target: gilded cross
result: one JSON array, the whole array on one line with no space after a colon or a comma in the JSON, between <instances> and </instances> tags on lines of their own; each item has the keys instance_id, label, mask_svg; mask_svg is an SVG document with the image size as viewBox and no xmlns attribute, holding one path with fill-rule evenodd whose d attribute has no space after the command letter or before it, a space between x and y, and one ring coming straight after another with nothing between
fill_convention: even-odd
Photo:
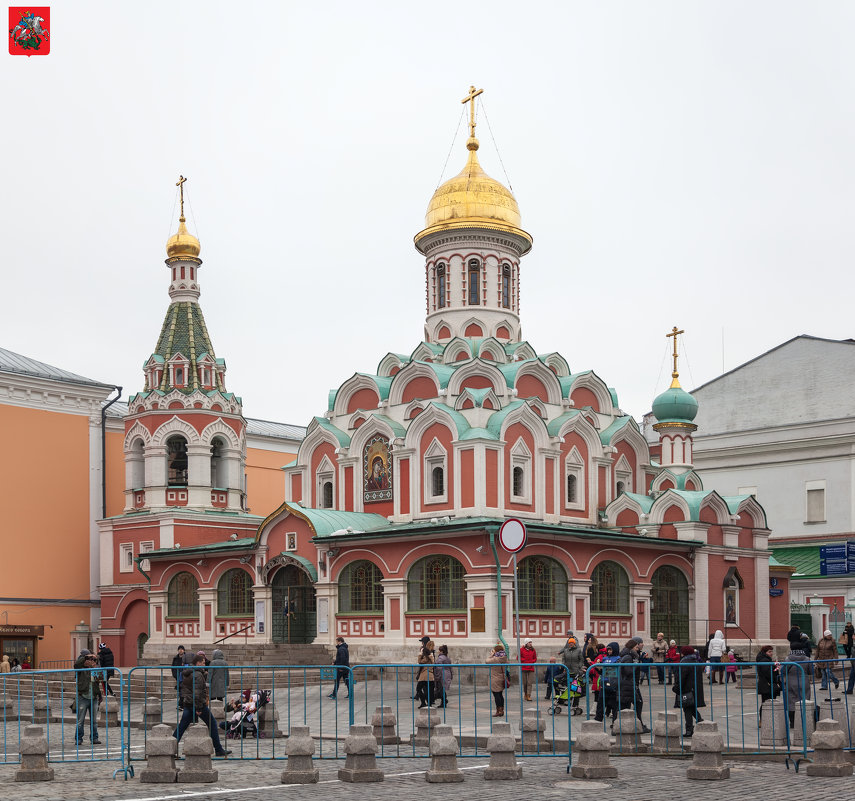
<instances>
[{"instance_id":1,"label":"gilded cross","mask_svg":"<svg viewBox=\"0 0 855 801\"><path fill-rule=\"evenodd\" d=\"M187 180L183 175L179 175L179 181L175 184L179 188L180 196L180 217L181 221L184 221L184 210L183 189L183 185Z\"/></svg>"},{"instance_id":2,"label":"gilded cross","mask_svg":"<svg viewBox=\"0 0 855 801\"><path fill-rule=\"evenodd\" d=\"M475 125L476 127L475 118L475 98L484 92L483 88L476 90L474 86L470 86L469 94L461 102L462 104L471 103L470 112L470 137L474 137Z\"/></svg>"},{"instance_id":3,"label":"gilded cross","mask_svg":"<svg viewBox=\"0 0 855 801\"><path fill-rule=\"evenodd\" d=\"M673 337L673 366L672 379L678 379L677 362L678 358L677 341L677 336L686 332L683 330L679 330L675 325L670 333L666 334L666 338L670 338Z\"/></svg>"}]
</instances>

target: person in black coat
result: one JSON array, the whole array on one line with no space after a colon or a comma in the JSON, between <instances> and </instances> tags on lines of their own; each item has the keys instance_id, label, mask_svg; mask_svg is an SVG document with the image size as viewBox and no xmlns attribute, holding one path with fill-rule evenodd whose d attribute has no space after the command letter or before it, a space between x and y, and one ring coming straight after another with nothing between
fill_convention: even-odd
<instances>
[{"instance_id":1,"label":"person in black coat","mask_svg":"<svg viewBox=\"0 0 855 801\"><path fill-rule=\"evenodd\" d=\"M98 655L98 661L100 666L105 669L103 672L104 684L106 692L112 696L116 695L109 685L109 681L114 672L113 668L115 664L114 654L107 644L103 642L99 644Z\"/></svg>"},{"instance_id":2,"label":"person in black coat","mask_svg":"<svg viewBox=\"0 0 855 801\"><path fill-rule=\"evenodd\" d=\"M341 636L336 639L336 655L333 663L336 667L336 678L334 690L328 697L332 699L336 699L340 681L344 680L348 694L350 693L350 672L347 668L349 667L349 653L347 644Z\"/></svg>"},{"instance_id":3,"label":"person in black coat","mask_svg":"<svg viewBox=\"0 0 855 801\"><path fill-rule=\"evenodd\" d=\"M171 671L176 683L177 690L180 692L180 687L183 670L187 663L186 661L185 650L184 646L178 645L177 654L173 658Z\"/></svg>"},{"instance_id":4,"label":"person in black coat","mask_svg":"<svg viewBox=\"0 0 855 801\"><path fill-rule=\"evenodd\" d=\"M642 726L643 733L647 733L651 730L644 724L642 716L643 700L639 685L644 674L641 667L642 661L641 653L642 643L639 638L633 638L626 643L620 654L619 693L619 706L621 710L635 707L637 717Z\"/></svg>"},{"instance_id":5,"label":"person in black coat","mask_svg":"<svg viewBox=\"0 0 855 801\"><path fill-rule=\"evenodd\" d=\"M685 737L692 737L695 721L702 722L699 709L705 707L703 668L700 663L693 647L685 645L681 650L682 656L676 681L672 688L676 696L674 704L674 708L682 708L685 720Z\"/></svg>"}]
</instances>

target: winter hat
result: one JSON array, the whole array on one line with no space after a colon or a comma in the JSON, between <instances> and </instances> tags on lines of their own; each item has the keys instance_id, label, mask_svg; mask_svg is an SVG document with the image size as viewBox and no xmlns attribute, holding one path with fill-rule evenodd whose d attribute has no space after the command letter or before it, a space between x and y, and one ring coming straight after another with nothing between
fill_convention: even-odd
<instances>
[{"instance_id":1,"label":"winter hat","mask_svg":"<svg viewBox=\"0 0 855 801\"><path fill-rule=\"evenodd\" d=\"M206 655L204 651L200 650L195 655L196 657L200 657L204 659L206 659Z\"/></svg>"},{"instance_id":2,"label":"winter hat","mask_svg":"<svg viewBox=\"0 0 855 801\"><path fill-rule=\"evenodd\" d=\"M527 645L532 644L532 639L528 638L529 639L524 640L524 645Z\"/></svg>"},{"instance_id":3,"label":"winter hat","mask_svg":"<svg viewBox=\"0 0 855 801\"><path fill-rule=\"evenodd\" d=\"M79 655L81 657L91 655L92 652L87 649L82 649Z\"/></svg>"},{"instance_id":4,"label":"winter hat","mask_svg":"<svg viewBox=\"0 0 855 801\"><path fill-rule=\"evenodd\" d=\"M424 636L419 640L423 645L426 644L430 641L430 637L428 636Z\"/></svg>"},{"instance_id":5,"label":"winter hat","mask_svg":"<svg viewBox=\"0 0 855 801\"><path fill-rule=\"evenodd\" d=\"M823 634L824 634L824 637L830 637L832 636L832 632L830 630L826 629Z\"/></svg>"},{"instance_id":6,"label":"winter hat","mask_svg":"<svg viewBox=\"0 0 855 801\"><path fill-rule=\"evenodd\" d=\"M684 656L688 656L694 654L695 650L692 646L687 645L679 649Z\"/></svg>"},{"instance_id":7,"label":"winter hat","mask_svg":"<svg viewBox=\"0 0 855 801\"><path fill-rule=\"evenodd\" d=\"M676 641L672 639L669 643L670 646L676 646Z\"/></svg>"},{"instance_id":8,"label":"winter hat","mask_svg":"<svg viewBox=\"0 0 855 801\"><path fill-rule=\"evenodd\" d=\"M728 651L728 655L731 656L735 655L735 653L732 649Z\"/></svg>"},{"instance_id":9,"label":"winter hat","mask_svg":"<svg viewBox=\"0 0 855 801\"><path fill-rule=\"evenodd\" d=\"M644 639L643 641L643 637L637 635L631 639L639 644L643 645Z\"/></svg>"},{"instance_id":10,"label":"winter hat","mask_svg":"<svg viewBox=\"0 0 855 801\"><path fill-rule=\"evenodd\" d=\"M108 647L106 643L105 642L101 642L98 647L99 647L99 650L103 650L107 648Z\"/></svg>"}]
</instances>

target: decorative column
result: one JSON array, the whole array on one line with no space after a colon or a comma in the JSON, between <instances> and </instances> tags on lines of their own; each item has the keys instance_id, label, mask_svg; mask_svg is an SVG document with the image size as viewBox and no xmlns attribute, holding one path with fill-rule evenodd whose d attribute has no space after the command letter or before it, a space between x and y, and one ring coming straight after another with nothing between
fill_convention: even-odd
<instances>
[{"instance_id":1,"label":"decorative column","mask_svg":"<svg viewBox=\"0 0 855 801\"><path fill-rule=\"evenodd\" d=\"M217 590L214 588L202 588L200 587L197 592L199 601L199 623L200 627L199 638L202 642L211 642L217 638L215 632L215 603Z\"/></svg>"},{"instance_id":2,"label":"decorative column","mask_svg":"<svg viewBox=\"0 0 855 801\"><path fill-rule=\"evenodd\" d=\"M333 645L337 635L336 626L336 614L338 607L338 585L329 581L317 583L315 587L316 591L316 606L317 634L314 643Z\"/></svg>"},{"instance_id":3,"label":"decorative column","mask_svg":"<svg viewBox=\"0 0 855 801\"><path fill-rule=\"evenodd\" d=\"M710 613L709 604L709 552L705 549L697 549L694 553L694 579L695 599L694 620L690 620L690 638L692 643L700 645L706 643L709 634L708 630L708 621Z\"/></svg>"},{"instance_id":4,"label":"decorative column","mask_svg":"<svg viewBox=\"0 0 855 801\"><path fill-rule=\"evenodd\" d=\"M253 638L257 643L273 643L273 623L272 586L263 584L255 584L253 588L255 631Z\"/></svg>"},{"instance_id":5,"label":"decorative column","mask_svg":"<svg viewBox=\"0 0 855 801\"><path fill-rule=\"evenodd\" d=\"M570 625L566 627L577 633L591 631L591 587L593 582L589 579L573 579L570 594L570 606L569 610L571 614ZM579 609L581 605L583 612L583 618L579 617ZM558 633L563 636L565 631Z\"/></svg>"},{"instance_id":6,"label":"decorative column","mask_svg":"<svg viewBox=\"0 0 855 801\"><path fill-rule=\"evenodd\" d=\"M631 582L629 591L630 599L630 608L633 618L633 637L637 632L642 636L650 630L650 620L651 594L652 584L647 582Z\"/></svg>"},{"instance_id":7,"label":"decorative column","mask_svg":"<svg viewBox=\"0 0 855 801\"><path fill-rule=\"evenodd\" d=\"M148 595L149 613L149 643L163 643L167 640L165 636L166 630L165 620L168 609L168 593L164 590L158 591L149 591ZM160 629L157 628L158 615L159 613Z\"/></svg>"},{"instance_id":8,"label":"decorative column","mask_svg":"<svg viewBox=\"0 0 855 801\"><path fill-rule=\"evenodd\" d=\"M198 508L211 508L211 451L210 446L199 444L187 444L188 470L188 506Z\"/></svg>"},{"instance_id":9,"label":"decorative column","mask_svg":"<svg viewBox=\"0 0 855 801\"><path fill-rule=\"evenodd\" d=\"M407 582L406 578L381 579L384 595L384 644L405 646L407 640L405 615Z\"/></svg>"}]
</instances>

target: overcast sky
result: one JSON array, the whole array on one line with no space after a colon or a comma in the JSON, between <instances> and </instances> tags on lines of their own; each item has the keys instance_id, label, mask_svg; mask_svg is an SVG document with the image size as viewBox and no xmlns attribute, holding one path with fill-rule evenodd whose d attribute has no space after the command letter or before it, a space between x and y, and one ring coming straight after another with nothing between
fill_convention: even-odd
<instances>
[{"instance_id":1,"label":"overcast sky","mask_svg":"<svg viewBox=\"0 0 855 801\"><path fill-rule=\"evenodd\" d=\"M639 418L668 383L665 334L675 324L686 329L683 385L690 389L800 333L833 338L852 337L852 269L855 168L855 4L831 2L585 2L437 2L51 3L51 54L45 57L2 57L2 306L0 346L135 392L143 387L141 365L152 351L168 304L165 241L177 226L176 177L188 175L189 225L202 242L201 301L217 355L228 361L227 387L243 397L246 416L303 424L326 409L327 391L357 371L373 371L386 351L410 352L423 337L424 261L411 245L444 168L469 84L484 88L483 101L499 153L479 111L482 166L505 182L500 155L535 246L522 263L523 336L540 352L560 351L574 372L593 368L618 394L623 409ZM456 174L465 163L465 126L461 126L443 177Z\"/></svg>"}]
</instances>

